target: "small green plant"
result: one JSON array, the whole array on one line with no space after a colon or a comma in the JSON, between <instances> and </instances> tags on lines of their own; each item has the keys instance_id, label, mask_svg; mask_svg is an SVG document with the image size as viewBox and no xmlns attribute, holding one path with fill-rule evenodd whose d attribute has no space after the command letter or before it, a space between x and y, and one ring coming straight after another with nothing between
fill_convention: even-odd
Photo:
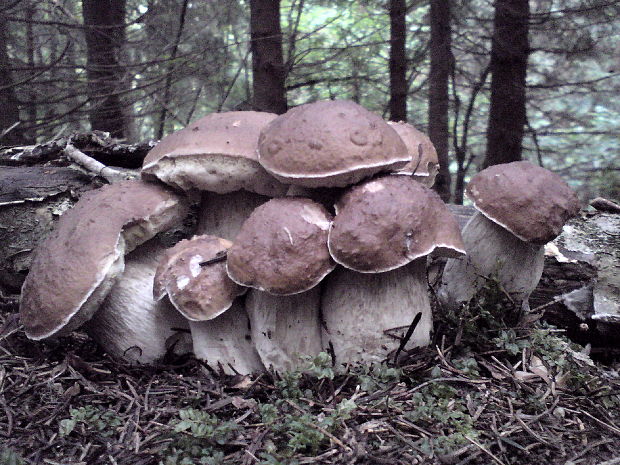
<instances>
[{"instance_id":1,"label":"small green plant","mask_svg":"<svg viewBox=\"0 0 620 465\"><path fill-rule=\"evenodd\" d=\"M479 436L479 432L475 428L474 421L467 409L465 402L456 389L443 382L434 382L414 393L412 400L414 408L404 413L405 418L415 423L432 427L439 428L438 434L432 438L425 438L420 441L420 448L430 455L432 451L439 454L446 454L455 449L468 443L466 437L475 438Z\"/></svg>"},{"instance_id":2,"label":"small green plant","mask_svg":"<svg viewBox=\"0 0 620 465\"><path fill-rule=\"evenodd\" d=\"M123 424L114 411L104 410L91 406L87 406L74 409L70 409L70 418L61 420L59 427L59 435L62 437L70 435L78 425L82 425L86 431L94 431L105 437L111 437L114 433L116 428Z\"/></svg>"},{"instance_id":3,"label":"small green plant","mask_svg":"<svg viewBox=\"0 0 620 465\"><path fill-rule=\"evenodd\" d=\"M331 355L325 352L321 352L314 357L306 356L302 357L305 363L305 365L302 370L304 372L319 379L334 379L333 363Z\"/></svg>"},{"instance_id":4,"label":"small green plant","mask_svg":"<svg viewBox=\"0 0 620 465\"><path fill-rule=\"evenodd\" d=\"M516 332L512 329L504 329L499 332L499 335L491 340L498 348L505 350L511 355L515 356L521 353L523 349L531 346L531 342L527 339L521 338L522 339L517 338Z\"/></svg>"},{"instance_id":5,"label":"small green plant","mask_svg":"<svg viewBox=\"0 0 620 465\"><path fill-rule=\"evenodd\" d=\"M372 392L385 389L391 385L400 382L403 374L402 369L396 367L392 367L379 363L375 363L371 365L359 365L354 368L353 374L357 375L358 382L362 391Z\"/></svg>"},{"instance_id":6,"label":"small green plant","mask_svg":"<svg viewBox=\"0 0 620 465\"><path fill-rule=\"evenodd\" d=\"M171 440L166 451L166 456L160 465L189 465L194 464L211 465L223 464L224 454L221 448L226 444L231 441L240 429L239 425L232 421L224 421L215 416L201 410L193 408L179 410L179 416L170 422L172 429L170 436Z\"/></svg>"},{"instance_id":7,"label":"small green plant","mask_svg":"<svg viewBox=\"0 0 620 465\"><path fill-rule=\"evenodd\" d=\"M25 465L26 462L23 459L19 454L11 449L7 448L2 448L4 449L0 449L0 465Z\"/></svg>"}]
</instances>

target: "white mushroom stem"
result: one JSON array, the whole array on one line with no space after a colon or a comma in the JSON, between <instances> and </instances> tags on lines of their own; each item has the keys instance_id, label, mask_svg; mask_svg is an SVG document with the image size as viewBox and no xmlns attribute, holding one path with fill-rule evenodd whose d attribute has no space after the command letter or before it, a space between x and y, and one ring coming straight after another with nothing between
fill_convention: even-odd
<instances>
[{"instance_id":1,"label":"white mushroom stem","mask_svg":"<svg viewBox=\"0 0 620 465\"><path fill-rule=\"evenodd\" d=\"M404 349L429 345L432 326L432 319L426 275L426 256L415 260L409 264L391 271L380 273L360 273L339 267L326 277L323 283L323 292L321 306L325 326L322 338L325 350L332 346L336 366L358 362L366 363L383 361L395 352L399 347L403 338L417 314L421 312L421 318Z\"/></svg>"},{"instance_id":2,"label":"white mushroom stem","mask_svg":"<svg viewBox=\"0 0 620 465\"><path fill-rule=\"evenodd\" d=\"M125 257L125 268L99 309L84 327L88 334L111 355L131 362L150 363L163 357L169 350L175 353L191 353L191 341L187 322L172 306L168 301L155 302L153 298L153 280L158 263L165 249L156 238L140 246Z\"/></svg>"},{"instance_id":3,"label":"white mushroom stem","mask_svg":"<svg viewBox=\"0 0 620 465\"><path fill-rule=\"evenodd\" d=\"M189 322L193 340L194 353L197 358L204 360L215 370L219 370L220 365L226 374L249 374L265 370L252 343L248 317L238 298L226 312L211 320Z\"/></svg>"},{"instance_id":4,"label":"white mushroom stem","mask_svg":"<svg viewBox=\"0 0 620 465\"><path fill-rule=\"evenodd\" d=\"M225 194L220 194L209 192L203 192L202 194L198 225L196 232L197 235L206 234L216 236L233 241L243 223L258 206L269 200L269 197L243 190L237 191Z\"/></svg>"},{"instance_id":5,"label":"white mushroom stem","mask_svg":"<svg viewBox=\"0 0 620 465\"><path fill-rule=\"evenodd\" d=\"M544 263L544 247L523 241L479 212L476 212L463 229L462 234L467 256L462 258L449 259L446 264L438 293L439 298L445 309L455 309L461 304L470 300L487 282L488 278L496 279L517 304L522 304L527 310L529 296L537 285L542 274Z\"/></svg>"},{"instance_id":6,"label":"white mushroom stem","mask_svg":"<svg viewBox=\"0 0 620 465\"><path fill-rule=\"evenodd\" d=\"M275 370L280 372L288 370L299 369L302 362L301 356L316 356L321 350L321 336L319 310L320 304L320 284L303 293L285 296L273 295L253 288L247 293L245 307L249 315L253 342L265 367L271 367Z\"/></svg>"}]
</instances>

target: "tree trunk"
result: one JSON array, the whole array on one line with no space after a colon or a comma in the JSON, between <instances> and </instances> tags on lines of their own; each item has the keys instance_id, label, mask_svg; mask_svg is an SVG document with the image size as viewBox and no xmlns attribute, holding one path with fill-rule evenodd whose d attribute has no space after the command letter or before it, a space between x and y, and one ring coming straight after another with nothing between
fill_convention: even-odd
<instances>
[{"instance_id":1,"label":"tree trunk","mask_svg":"<svg viewBox=\"0 0 620 465\"><path fill-rule=\"evenodd\" d=\"M7 41L8 33L7 22L3 16L2 12L0 12L0 102L2 102L2 109L0 112L0 145L21 145L25 143L23 131L19 124L21 123L19 111L19 106L10 69L11 69L7 46ZM17 122L18 126L14 126ZM5 130L8 133L4 134Z\"/></svg>"},{"instance_id":2,"label":"tree trunk","mask_svg":"<svg viewBox=\"0 0 620 465\"><path fill-rule=\"evenodd\" d=\"M126 0L82 0L82 7L85 29L85 36L87 48L87 70L90 106L90 121L92 130L101 130L110 132L113 137L124 138L127 134L127 121L119 93L122 88L122 70L118 61L118 54L124 40L124 29Z\"/></svg>"},{"instance_id":3,"label":"tree trunk","mask_svg":"<svg viewBox=\"0 0 620 465\"><path fill-rule=\"evenodd\" d=\"M429 98L428 127L428 134L435 147L438 157L440 168L433 187L444 201L449 202L451 195L451 178L449 170L449 120L448 116L449 106L449 78L453 60L451 52L451 32L450 3L444 0L430 0L430 25L431 29L430 52Z\"/></svg>"},{"instance_id":4,"label":"tree trunk","mask_svg":"<svg viewBox=\"0 0 620 465\"><path fill-rule=\"evenodd\" d=\"M526 77L529 48L528 35L529 5L528 0L496 0L495 5L494 30L492 44L490 69L492 74L491 85L490 113L487 134L487 151L483 167L520 160L522 151L522 142L526 117Z\"/></svg>"},{"instance_id":5,"label":"tree trunk","mask_svg":"<svg viewBox=\"0 0 620 465\"><path fill-rule=\"evenodd\" d=\"M271 112L278 114L286 113L287 107L285 84L285 68L283 60L281 27L280 22L280 0L250 0L251 13L250 26L253 76L253 106L255 110Z\"/></svg>"},{"instance_id":6,"label":"tree trunk","mask_svg":"<svg viewBox=\"0 0 620 465\"><path fill-rule=\"evenodd\" d=\"M393 121L407 121L407 90L408 90L406 73L407 69L407 63L405 42L406 38L406 0L390 0L389 6L390 24L390 57L389 61L390 83L390 100L389 104L390 118Z\"/></svg>"}]
</instances>

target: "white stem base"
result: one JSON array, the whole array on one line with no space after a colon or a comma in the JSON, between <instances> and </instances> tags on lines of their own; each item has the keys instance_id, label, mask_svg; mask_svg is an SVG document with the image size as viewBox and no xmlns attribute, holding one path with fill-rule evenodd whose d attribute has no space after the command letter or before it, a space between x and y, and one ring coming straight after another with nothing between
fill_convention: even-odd
<instances>
[{"instance_id":1,"label":"white stem base","mask_svg":"<svg viewBox=\"0 0 620 465\"><path fill-rule=\"evenodd\" d=\"M245 306L249 316L252 332L252 339L256 348L265 367L270 367L279 372L301 368L302 362L300 356L316 356L321 350L321 336L319 312L320 304L320 284L307 291L299 294L284 296L277 296L253 289L248 292Z\"/></svg>"},{"instance_id":2,"label":"white stem base","mask_svg":"<svg viewBox=\"0 0 620 465\"><path fill-rule=\"evenodd\" d=\"M421 319L404 349L429 345L432 326L432 317L426 278L426 257L415 260L407 265L388 272L373 274L359 273L340 267L327 276L323 284L322 313L325 326L322 338L325 351L332 345L337 366L359 362L366 363L383 361L398 348L404 336L417 313L421 312Z\"/></svg>"},{"instance_id":3,"label":"white stem base","mask_svg":"<svg viewBox=\"0 0 620 465\"><path fill-rule=\"evenodd\" d=\"M161 358L170 350L178 354L191 352L191 341L187 321L172 306L168 300L157 302L153 299L153 280L156 268L165 248L155 239L140 246L125 257L125 269L93 318L86 323L84 327L88 334L112 356L132 362L151 363Z\"/></svg>"},{"instance_id":4,"label":"white stem base","mask_svg":"<svg viewBox=\"0 0 620 465\"><path fill-rule=\"evenodd\" d=\"M193 340L194 353L196 358L206 361L214 370L219 371L220 366L226 375L239 373L244 375L264 371L264 367L261 362L258 354L252 343L247 313L241 304L238 298L228 310L214 319L196 322L192 321L189 322Z\"/></svg>"},{"instance_id":5,"label":"white stem base","mask_svg":"<svg viewBox=\"0 0 620 465\"><path fill-rule=\"evenodd\" d=\"M544 247L524 242L477 211L461 232L467 253L466 257L448 260L445 266L438 294L440 300L444 308L453 310L459 307L462 303L467 302L486 284L488 277L495 278L517 303L522 304L527 308L527 301L531 292L535 289L542 274L544 263Z\"/></svg>"}]
</instances>

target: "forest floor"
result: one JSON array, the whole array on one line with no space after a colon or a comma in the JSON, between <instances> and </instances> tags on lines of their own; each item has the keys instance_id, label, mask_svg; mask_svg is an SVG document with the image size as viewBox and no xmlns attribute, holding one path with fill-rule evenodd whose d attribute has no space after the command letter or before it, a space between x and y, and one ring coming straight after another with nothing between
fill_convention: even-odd
<instances>
[{"instance_id":1,"label":"forest floor","mask_svg":"<svg viewBox=\"0 0 620 465\"><path fill-rule=\"evenodd\" d=\"M346 373L334 374L329 356L321 353L304 371L281 374L267 373L255 377L221 376L194 358L169 359L155 366L129 366L113 361L80 332L53 342L28 342L17 323L15 302L5 302L0 311L0 464L134 464L377 464L620 465L620 364L611 357L594 363L584 348L568 342L561 333L529 316L517 325L506 323L504 304L484 295L458 315L439 316L433 346L412 351L395 364L351 367Z\"/></svg>"}]
</instances>

